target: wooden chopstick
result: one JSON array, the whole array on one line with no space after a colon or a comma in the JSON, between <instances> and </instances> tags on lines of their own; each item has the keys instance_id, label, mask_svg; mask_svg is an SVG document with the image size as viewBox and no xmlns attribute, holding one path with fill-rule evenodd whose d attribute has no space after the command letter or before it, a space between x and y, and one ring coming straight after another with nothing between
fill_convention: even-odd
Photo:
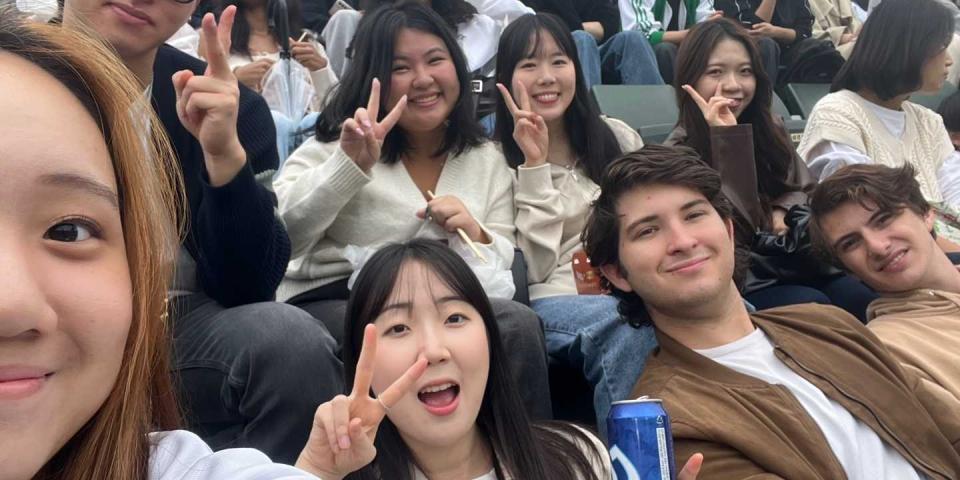
<instances>
[{"instance_id":1,"label":"wooden chopstick","mask_svg":"<svg viewBox=\"0 0 960 480\"><path fill-rule=\"evenodd\" d=\"M471 249L477 258L484 263L488 263L486 258L476 245L470 238L462 228L457 228L456 230L459 235L462 239ZM432 191L428 190L427 193L429 199L432 200L436 197L435 196Z\"/></svg>"}]
</instances>

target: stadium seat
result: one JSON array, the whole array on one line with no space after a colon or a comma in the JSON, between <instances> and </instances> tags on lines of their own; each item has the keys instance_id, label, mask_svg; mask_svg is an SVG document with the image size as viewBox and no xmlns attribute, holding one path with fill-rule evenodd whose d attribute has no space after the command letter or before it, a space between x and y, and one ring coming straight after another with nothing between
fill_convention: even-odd
<instances>
[{"instance_id":1,"label":"stadium seat","mask_svg":"<svg viewBox=\"0 0 960 480\"><path fill-rule=\"evenodd\" d=\"M665 140L676 124L679 115L674 88L669 85L594 85L593 93L603 114L623 121L639 132L646 143L660 143Z\"/></svg>"},{"instance_id":2,"label":"stadium seat","mask_svg":"<svg viewBox=\"0 0 960 480\"><path fill-rule=\"evenodd\" d=\"M788 107L796 114L801 115L804 119L808 119L815 105L821 98L829 93L830 89L830 84L814 84L790 83L785 88L783 99Z\"/></svg>"}]
</instances>

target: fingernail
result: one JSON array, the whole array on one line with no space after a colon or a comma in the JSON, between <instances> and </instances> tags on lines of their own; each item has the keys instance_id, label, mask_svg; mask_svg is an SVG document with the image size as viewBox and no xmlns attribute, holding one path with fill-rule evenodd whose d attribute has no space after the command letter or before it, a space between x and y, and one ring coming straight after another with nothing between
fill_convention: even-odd
<instances>
[{"instance_id":1,"label":"fingernail","mask_svg":"<svg viewBox=\"0 0 960 480\"><path fill-rule=\"evenodd\" d=\"M364 133L362 129L358 128L357 127L356 131L360 136L364 136Z\"/></svg>"},{"instance_id":2,"label":"fingernail","mask_svg":"<svg viewBox=\"0 0 960 480\"><path fill-rule=\"evenodd\" d=\"M341 436L340 436L338 441L339 445L340 448L345 450L350 448L350 441L349 436L343 435Z\"/></svg>"},{"instance_id":3,"label":"fingernail","mask_svg":"<svg viewBox=\"0 0 960 480\"><path fill-rule=\"evenodd\" d=\"M370 120L369 119L365 119L362 123L364 127L368 128L368 129L372 127L372 124Z\"/></svg>"}]
</instances>

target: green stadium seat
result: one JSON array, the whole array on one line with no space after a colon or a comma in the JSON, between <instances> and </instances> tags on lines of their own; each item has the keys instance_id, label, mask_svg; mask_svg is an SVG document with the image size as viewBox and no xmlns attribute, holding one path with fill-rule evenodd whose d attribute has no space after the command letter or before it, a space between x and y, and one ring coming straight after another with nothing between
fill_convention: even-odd
<instances>
[{"instance_id":1,"label":"green stadium seat","mask_svg":"<svg viewBox=\"0 0 960 480\"><path fill-rule=\"evenodd\" d=\"M939 92L934 94L916 94L910 97L909 101L926 107L935 111L939 106L943 100L957 91L957 87L948 82L944 82L943 86Z\"/></svg>"},{"instance_id":2,"label":"green stadium seat","mask_svg":"<svg viewBox=\"0 0 960 480\"><path fill-rule=\"evenodd\" d=\"M823 97L829 93L830 89L830 84L813 84L791 83L786 86L784 100L793 112L800 115L805 119L808 119L816 103Z\"/></svg>"},{"instance_id":3,"label":"green stadium seat","mask_svg":"<svg viewBox=\"0 0 960 480\"><path fill-rule=\"evenodd\" d=\"M594 85L593 93L603 114L623 121L639 132L646 143L662 143L675 126L679 115L674 88L669 85Z\"/></svg>"}]
</instances>

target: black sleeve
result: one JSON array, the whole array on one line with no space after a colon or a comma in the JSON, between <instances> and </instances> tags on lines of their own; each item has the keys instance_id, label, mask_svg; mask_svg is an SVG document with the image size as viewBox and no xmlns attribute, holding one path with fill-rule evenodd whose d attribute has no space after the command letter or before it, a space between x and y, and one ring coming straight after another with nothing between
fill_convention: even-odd
<instances>
[{"instance_id":1,"label":"black sleeve","mask_svg":"<svg viewBox=\"0 0 960 480\"><path fill-rule=\"evenodd\" d=\"M799 0L790 4L793 11L791 15L793 19L792 24L788 28L794 29L796 33L795 43L799 42L812 36L812 27L815 19L810 8L807 0Z\"/></svg>"},{"instance_id":2,"label":"black sleeve","mask_svg":"<svg viewBox=\"0 0 960 480\"><path fill-rule=\"evenodd\" d=\"M215 188L207 181L203 181L201 201L191 225L200 255L195 256L201 283L206 293L226 307L274 299L276 289L283 277L290 255L290 242L284 227L275 213L276 196L257 181L259 176L268 183L279 162L276 141L276 132L268 106L260 96L241 85L240 108L238 118L238 135L247 155L247 164L230 183Z\"/></svg>"},{"instance_id":3,"label":"black sleeve","mask_svg":"<svg viewBox=\"0 0 960 480\"><path fill-rule=\"evenodd\" d=\"M748 9L740 10L735 3L734 0L715 0L714 5L714 10L723 11L726 18L729 18L738 22L748 22L754 24L765 22L755 15L755 9Z\"/></svg>"},{"instance_id":4,"label":"black sleeve","mask_svg":"<svg viewBox=\"0 0 960 480\"><path fill-rule=\"evenodd\" d=\"M621 31L621 22L618 5L607 0L577 0L577 5L582 22L589 22L594 21L599 22L603 26L604 32L603 42Z\"/></svg>"},{"instance_id":5,"label":"black sleeve","mask_svg":"<svg viewBox=\"0 0 960 480\"><path fill-rule=\"evenodd\" d=\"M523 0L523 3L533 9L538 13L549 13L557 16L561 18L571 31L582 30L583 21L572 0Z\"/></svg>"}]
</instances>

